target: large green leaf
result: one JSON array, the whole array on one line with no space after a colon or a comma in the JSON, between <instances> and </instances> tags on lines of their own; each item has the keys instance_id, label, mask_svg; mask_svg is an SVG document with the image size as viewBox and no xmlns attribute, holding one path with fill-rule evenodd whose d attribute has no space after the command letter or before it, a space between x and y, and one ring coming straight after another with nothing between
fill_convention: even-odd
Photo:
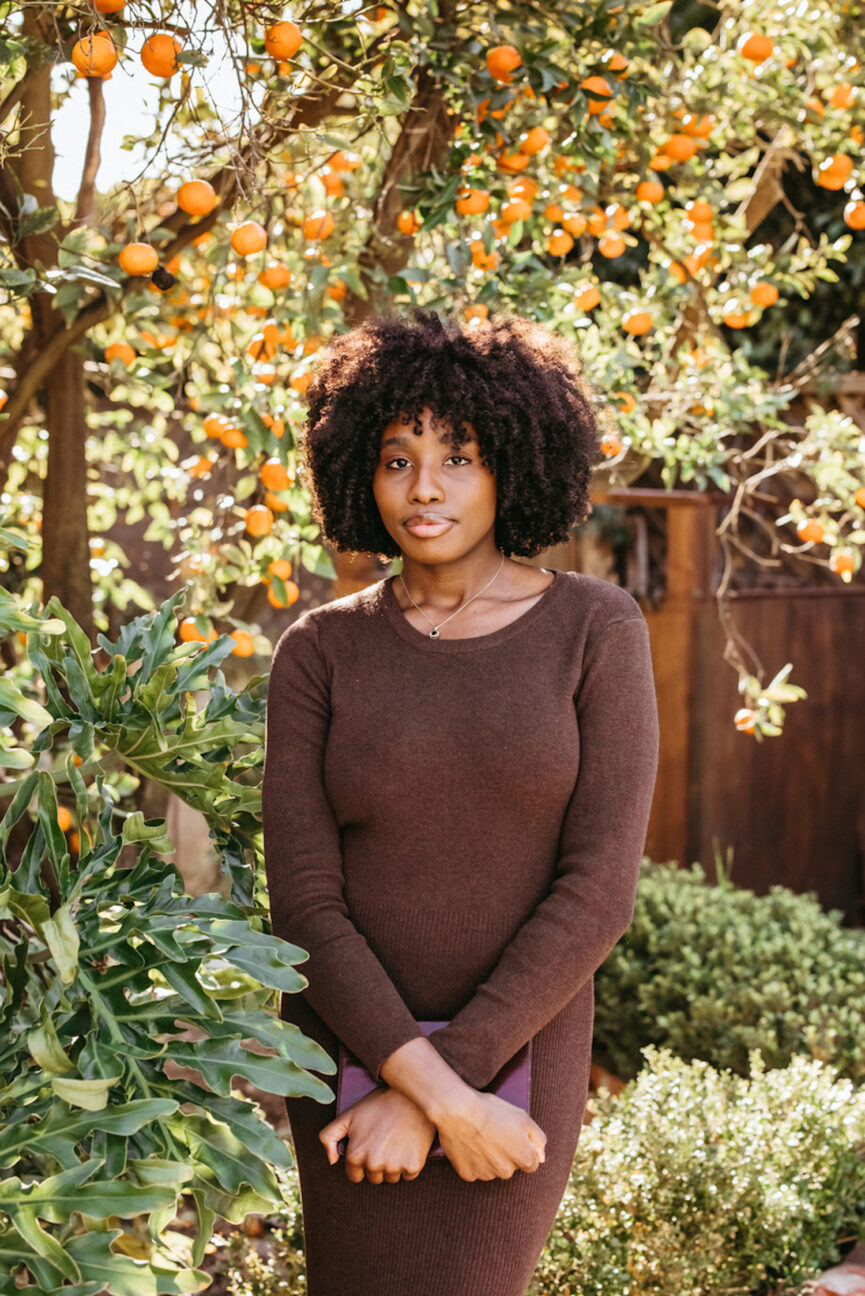
<instances>
[{"instance_id":1,"label":"large green leaf","mask_svg":"<svg viewBox=\"0 0 865 1296\"><path fill-rule=\"evenodd\" d=\"M216 1093L226 1096L231 1093L233 1076L239 1075L249 1080L263 1091L285 1096L305 1096L327 1104L333 1100L332 1092L325 1083L284 1058L256 1055L242 1048L236 1039L218 1039L194 1043L173 1041L168 1045L167 1054L179 1065L196 1069L200 1072L206 1084Z\"/></svg>"}]
</instances>

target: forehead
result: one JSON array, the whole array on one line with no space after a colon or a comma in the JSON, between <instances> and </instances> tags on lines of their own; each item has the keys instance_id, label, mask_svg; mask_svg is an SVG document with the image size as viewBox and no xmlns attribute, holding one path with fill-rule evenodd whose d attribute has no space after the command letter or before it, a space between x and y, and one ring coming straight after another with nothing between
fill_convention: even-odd
<instances>
[{"instance_id":1,"label":"forehead","mask_svg":"<svg viewBox=\"0 0 865 1296\"><path fill-rule=\"evenodd\" d=\"M476 440L475 430L470 421L453 418L450 414L435 415L428 407L415 415L402 411L386 424L381 434L381 444L383 448L392 444L404 445L409 444L423 436L433 436L440 442L446 444L456 441Z\"/></svg>"}]
</instances>

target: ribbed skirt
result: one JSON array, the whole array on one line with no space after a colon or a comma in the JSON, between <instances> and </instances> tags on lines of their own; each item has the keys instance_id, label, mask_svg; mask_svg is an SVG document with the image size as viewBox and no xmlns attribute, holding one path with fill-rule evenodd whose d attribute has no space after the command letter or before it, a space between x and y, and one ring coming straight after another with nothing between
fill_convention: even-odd
<instances>
[{"instance_id":1,"label":"ribbed skirt","mask_svg":"<svg viewBox=\"0 0 865 1296\"><path fill-rule=\"evenodd\" d=\"M446 1158L429 1159L417 1179L390 1184L353 1183L347 1177L343 1158L331 1167L317 1133L335 1117L335 1101L327 1106L308 1099L285 1099L300 1179L309 1296L525 1296L566 1188L579 1137L588 1093L594 1000L591 980L533 1039L531 1115L547 1135L546 1160L534 1173L516 1172L510 1180L462 1181ZM300 994L282 996L282 1015L336 1058L337 1040Z\"/></svg>"}]
</instances>

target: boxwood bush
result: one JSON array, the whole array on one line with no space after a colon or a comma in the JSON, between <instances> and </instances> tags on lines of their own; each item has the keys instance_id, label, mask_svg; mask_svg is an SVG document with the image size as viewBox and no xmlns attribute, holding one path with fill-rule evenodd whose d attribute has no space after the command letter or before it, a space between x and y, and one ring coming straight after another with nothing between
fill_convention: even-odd
<instances>
[{"instance_id":1,"label":"boxwood bush","mask_svg":"<svg viewBox=\"0 0 865 1296\"><path fill-rule=\"evenodd\" d=\"M804 1054L833 1064L842 1074L860 1082L865 1076L865 931L841 927L841 912L822 910L814 894L798 894L776 884L765 897L735 885L720 871L717 884L708 882L698 862L689 869L644 861L637 889L633 924L595 976L595 1059L626 1080L632 1078L641 1067L641 1049L648 1044L666 1046L684 1059L699 1058L746 1075L749 1049L759 1048L767 1067L785 1066L794 1054Z\"/></svg>"},{"instance_id":2,"label":"boxwood bush","mask_svg":"<svg viewBox=\"0 0 865 1296\"><path fill-rule=\"evenodd\" d=\"M644 1068L617 1098L603 1091L588 1101L593 1120L582 1132L571 1180L535 1276L530 1296L715 1296L721 1292L741 1296L785 1296L840 1258L857 1237L865 1207L865 1091L818 1060L796 1056L787 1068L768 1070L756 1049L750 1056L750 1078L719 1070L700 1060L685 1062L669 1050L646 1046Z\"/></svg>"}]
</instances>

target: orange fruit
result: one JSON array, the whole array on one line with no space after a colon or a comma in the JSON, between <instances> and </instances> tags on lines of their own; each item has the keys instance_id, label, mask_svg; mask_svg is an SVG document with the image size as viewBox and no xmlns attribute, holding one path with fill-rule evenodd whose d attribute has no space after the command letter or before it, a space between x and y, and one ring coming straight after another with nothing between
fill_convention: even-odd
<instances>
[{"instance_id":1,"label":"orange fruit","mask_svg":"<svg viewBox=\"0 0 865 1296\"><path fill-rule=\"evenodd\" d=\"M511 79L510 73L523 64L518 50L511 44L501 44L490 49L486 55L486 67L493 79L503 83L510 83Z\"/></svg>"},{"instance_id":2,"label":"orange fruit","mask_svg":"<svg viewBox=\"0 0 865 1296\"><path fill-rule=\"evenodd\" d=\"M599 291L596 285L590 283L585 285L576 292L574 298L575 305L582 310L587 311L598 305L601 299Z\"/></svg>"},{"instance_id":3,"label":"orange fruit","mask_svg":"<svg viewBox=\"0 0 865 1296\"><path fill-rule=\"evenodd\" d=\"M302 43L302 35L300 30L294 22L286 20L277 23L268 28L265 34L264 41L266 50L273 58L282 61L292 58Z\"/></svg>"},{"instance_id":4,"label":"orange fruit","mask_svg":"<svg viewBox=\"0 0 865 1296\"><path fill-rule=\"evenodd\" d=\"M551 235L546 244L547 250L552 256L564 256L571 250L574 244L574 239L568 232L560 228L556 228Z\"/></svg>"},{"instance_id":5,"label":"orange fruit","mask_svg":"<svg viewBox=\"0 0 865 1296\"><path fill-rule=\"evenodd\" d=\"M612 105L612 98L601 100L591 98L591 92L608 96L613 96L613 90L609 82L603 76L591 76L584 79L580 84L580 88L589 94L587 108L588 114L597 114L602 113Z\"/></svg>"},{"instance_id":6,"label":"orange fruit","mask_svg":"<svg viewBox=\"0 0 865 1296\"><path fill-rule=\"evenodd\" d=\"M300 394L303 394L307 389L312 381L312 373L301 371L294 374L289 381L289 385Z\"/></svg>"},{"instance_id":7,"label":"orange fruit","mask_svg":"<svg viewBox=\"0 0 865 1296\"><path fill-rule=\"evenodd\" d=\"M292 573L292 565L290 561L285 559L279 559L269 561L267 571L272 576L276 576L285 581L289 579Z\"/></svg>"},{"instance_id":8,"label":"orange fruit","mask_svg":"<svg viewBox=\"0 0 865 1296\"><path fill-rule=\"evenodd\" d=\"M855 558L852 550L848 548L846 549L841 549L832 554L829 564L831 570L837 574L845 575L846 574L852 575L855 570Z\"/></svg>"},{"instance_id":9,"label":"orange fruit","mask_svg":"<svg viewBox=\"0 0 865 1296\"><path fill-rule=\"evenodd\" d=\"M753 733L755 729L756 716L753 710L749 708L741 708L734 714L734 724L738 731L749 733Z\"/></svg>"},{"instance_id":10,"label":"orange fruit","mask_svg":"<svg viewBox=\"0 0 865 1296\"><path fill-rule=\"evenodd\" d=\"M698 147L694 139L686 134L673 133L662 147L662 151L675 161L688 161L694 155Z\"/></svg>"},{"instance_id":11,"label":"orange fruit","mask_svg":"<svg viewBox=\"0 0 865 1296\"><path fill-rule=\"evenodd\" d=\"M195 616L190 616L183 619L180 623L178 629L179 638L184 642L191 642L196 641L204 643L213 642L217 637L216 631L211 627L207 635L203 634L196 628Z\"/></svg>"},{"instance_id":12,"label":"orange fruit","mask_svg":"<svg viewBox=\"0 0 865 1296\"><path fill-rule=\"evenodd\" d=\"M689 202L685 205L685 210L690 220L695 223L709 223L714 219L715 213L713 208L710 203L705 200L696 199Z\"/></svg>"},{"instance_id":13,"label":"orange fruit","mask_svg":"<svg viewBox=\"0 0 865 1296\"><path fill-rule=\"evenodd\" d=\"M214 414L210 414L203 420L203 427L207 437L215 439L220 439L227 425L227 421L222 415Z\"/></svg>"},{"instance_id":14,"label":"orange fruit","mask_svg":"<svg viewBox=\"0 0 865 1296\"><path fill-rule=\"evenodd\" d=\"M865 487L859 487L854 493L854 500L857 505L865 510Z\"/></svg>"},{"instance_id":15,"label":"orange fruit","mask_svg":"<svg viewBox=\"0 0 865 1296\"><path fill-rule=\"evenodd\" d=\"M179 207L188 214L199 216L205 215L212 211L218 201L215 191L210 183L204 180L192 180L181 185L177 193L177 202Z\"/></svg>"},{"instance_id":16,"label":"orange fruit","mask_svg":"<svg viewBox=\"0 0 865 1296\"><path fill-rule=\"evenodd\" d=\"M261 467L259 471L259 476L264 486L270 491L280 491L287 490L293 482L286 468L278 458L274 457L267 460Z\"/></svg>"},{"instance_id":17,"label":"orange fruit","mask_svg":"<svg viewBox=\"0 0 865 1296\"><path fill-rule=\"evenodd\" d=\"M646 180L639 183L636 189L635 194L637 201L643 201L652 204L656 204L663 199L665 192L664 186L660 182L654 181Z\"/></svg>"},{"instance_id":18,"label":"orange fruit","mask_svg":"<svg viewBox=\"0 0 865 1296\"><path fill-rule=\"evenodd\" d=\"M283 603L271 585L268 589L267 597L272 606L279 608L285 608L290 606L299 599L300 592L299 588L293 581L289 580L284 582L287 596L287 601Z\"/></svg>"},{"instance_id":19,"label":"orange fruit","mask_svg":"<svg viewBox=\"0 0 865 1296\"><path fill-rule=\"evenodd\" d=\"M546 129L540 126L535 126L518 138L521 151L530 155L535 155L544 149L550 142L550 134Z\"/></svg>"},{"instance_id":20,"label":"orange fruit","mask_svg":"<svg viewBox=\"0 0 865 1296\"><path fill-rule=\"evenodd\" d=\"M798 537L805 543L822 543L825 533L823 525L817 519L804 519L797 524L796 529Z\"/></svg>"},{"instance_id":21,"label":"orange fruit","mask_svg":"<svg viewBox=\"0 0 865 1296\"><path fill-rule=\"evenodd\" d=\"M420 227L422 222L417 214L409 210L403 210L398 214L397 221L398 228L403 235L410 236L417 232Z\"/></svg>"},{"instance_id":22,"label":"orange fruit","mask_svg":"<svg viewBox=\"0 0 865 1296\"><path fill-rule=\"evenodd\" d=\"M253 656L255 651L253 638L248 632L236 629L230 633L230 637L235 640L235 646L232 650L232 655L243 657Z\"/></svg>"},{"instance_id":23,"label":"orange fruit","mask_svg":"<svg viewBox=\"0 0 865 1296\"><path fill-rule=\"evenodd\" d=\"M852 171L853 165L853 159L848 155L840 154L831 156L823 160L819 167L815 181L817 185L832 190L841 189Z\"/></svg>"},{"instance_id":24,"label":"orange fruit","mask_svg":"<svg viewBox=\"0 0 865 1296\"><path fill-rule=\"evenodd\" d=\"M623 447L620 439L616 436L606 436L601 440L600 447L603 455L610 458L618 456L621 452Z\"/></svg>"},{"instance_id":25,"label":"orange fruit","mask_svg":"<svg viewBox=\"0 0 865 1296\"><path fill-rule=\"evenodd\" d=\"M191 475L197 478L200 478L208 475L212 469L213 465L212 461L209 457L201 456L190 466L188 470Z\"/></svg>"},{"instance_id":26,"label":"orange fruit","mask_svg":"<svg viewBox=\"0 0 865 1296\"><path fill-rule=\"evenodd\" d=\"M122 269L128 274L134 276L141 276L150 274L158 265L158 253L150 244L136 242L127 245L121 250L118 256L118 261Z\"/></svg>"},{"instance_id":27,"label":"orange fruit","mask_svg":"<svg viewBox=\"0 0 865 1296\"><path fill-rule=\"evenodd\" d=\"M100 13L105 14L112 14L121 11L125 5L126 0L93 0L95 10Z\"/></svg>"},{"instance_id":28,"label":"orange fruit","mask_svg":"<svg viewBox=\"0 0 865 1296\"><path fill-rule=\"evenodd\" d=\"M747 59L756 63L761 62L770 57L774 50L774 43L770 37L757 33L746 33L742 38L737 51Z\"/></svg>"},{"instance_id":29,"label":"orange fruit","mask_svg":"<svg viewBox=\"0 0 865 1296\"><path fill-rule=\"evenodd\" d=\"M624 253L626 245L623 239L617 235L611 234L606 234L601 237L598 242L598 250L604 257L611 258L616 258Z\"/></svg>"},{"instance_id":30,"label":"orange fruit","mask_svg":"<svg viewBox=\"0 0 865 1296\"><path fill-rule=\"evenodd\" d=\"M245 448L248 444L248 439L242 429L233 425L227 425L223 430L219 438L224 447L229 448Z\"/></svg>"},{"instance_id":31,"label":"orange fruit","mask_svg":"<svg viewBox=\"0 0 865 1296\"><path fill-rule=\"evenodd\" d=\"M455 203L456 212L460 215L469 215L480 214L488 209L490 201L490 194L487 190L472 188L464 188L458 192Z\"/></svg>"},{"instance_id":32,"label":"orange fruit","mask_svg":"<svg viewBox=\"0 0 865 1296\"><path fill-rule=\"evenodd\" d=\"M76 41L72 49L71 60L80 74L89 77L101 77L109 74L116 65L118 60L117 50L113 40L106 33L100 32Z\"/></svg>"},{"instance_id":33,"label":"orange fruit","mask_svg":"<svg viewBox=\"0 0 865 1296\"><path fill-rule=\"evenodd\" d=\"M581 213L576 213L565 217L561 222L562 228L575 237L580 237L586 230L588 223L587 218Z\"/></svg>"},{"instance_id":34,"label":"orange fruit","mask_svg":"<svg viewBox=\"0 0 865 1296\"><path fill-rule=\"evenodd\" d=\"M57 821L60 828L63 833L69 832L72 822L72 817L70 811L64 806L60 805L57 809Z\"/></svg>"},{"instance_id":35,"label":"orange fruit","mask_svg":"<svg viewBox=\"0 0 865 1296\"><path fill-rule=\"evenodd\" d=\"M724 324L733 329L742 329L750 326L751 321L751 317L749 312L730 310L723 314L722 317Z\"/></svg>"},{"instance_id":36,"label":"orange fruit","mask_svg":"<svg viewBox=\"0 0 865 1296\"><path fill-rule=\"evenodd\" d=\"M501 216L502 221L507 225L512 224L519 220L526 220L531 216L532 210L531 204L520 198L515 198L503 206Z\"/></svg>"},{"instance_id":37,"label":"orange fruit","mask_svg":"<svg viewBox=\"0 0 865 1296\"><path fill-rule=\"evenodd\" d=\"M622 326L629 334L640 336L648 332L653 326L653 322L651 314L646 311L632 310L627 313L623 319Z\"/></svg>"},{"instance_id":38,"label":"orange fruit","mask_svg":"<svg viewBox=\"0 0 865 1296\"><path fill-rule=\"evenodd\" d=\"M852 200L844 207L843 218L849 228L857 230L865 229L865 202Z\"/></svg>"},{"instance_id":39,"label":"orange fruit","mask_svg":"<svg viewBox=\"0 0 865 1296\"><path fill-rule=\"evenodd\" d=\"M325 209L316 208L304 219L303 226L304 237L309 240L314 240L328 237L333 231L335 223L332 214Z\"/></svg>"},{"instance_id":40,"label":"orange fruit","mask_svg":"<svg viewBox=\"0 0 865 1296\"><path fill-rule=\"evenodd\" d=\"M177 56L183 48L181 42L171 34L158 32L145 39L140 56L142 64L149 73L154 76L167 78L173 76L181 69L177 61Z\"/></svg>"},{"instance_id":41,"label":"orange fruit","mask_svg":"<svg viewBox=\"0 0 865 1296\"><path fill-rule=\"evenodd\" d=\"M105 358L109 363L116 358L122 361L127 367L133 362L136 357L136 353L130 344L123 342L116 342L109 345L105 351Z\"/></svg>"},{"instance_id":42,"label":"orange fruit","mask_svg":"<svg viewBox=\"0 0 865 1296\"><path fill-rule=\"evenodd\" d=\"M829 102L832 107L838 109L846 109L850 108L854 105L857 95L857 91L855 87L848 83L840 83L833 91L830 97Z\"/></svg>"},{"instance_id":43,"label":"orange fruit","mask_svg":"<svg viewBox=\"0 0 865 1296\"><path fill-rule=\"evenodd\" d=\"M76 854L80 854L80 834L76 831L69 832L68 841L70 851Z\"/></svg>"},{"instance_id":44,"label":"orange fruit","mask_svg":"<svg viewBox=\"0 0 865 1296\"><path fill-rule=\"evenodd\" d=\"M263 250L267 243L267 234L265 230L257 221L247 221L236 227L231 236L231 246L238 255L245 256L252 255Z\"/></svg>"},{"instance_id":45,"label":"orange fruit","mask_svg":"<svg viewBox=\"0 0 865 1296\"><path fill-rule=\"evenodd\" d=\"M272 262L258 274L257 279L261 285L271 290L278 290L286 288L291 280L292 274L289 268L277 262Z\"/></svg>"},{"instance_id":46,"label":"orange fruit","mask_svg":"<svg viewBox=\"0 0 865 1296\"><path fill-rule=\"evenodd\" d=\"M269 534L273 526L274 518L272 511L264 505L255 505L247 510L245 516L245 523L247 531L256 538Z\"/></svg>"},{"instance_id":47,"label":"orange fruit","mask_svg":"<svg viewBox=\"0 0 865 1296\"><path fill-rule=\"evenodd\" d=\"M751 301L756 305L762 307L768 307L773 305L778 299L779 295L779 291L777 287L767 281L761 281L751 287L750 292Z\"/></svg>"},{"instance_id":48,"label":"orange fruit","mask_svg":"<svg viewBox=\"0 0 865 1296\"><path fill-rule=\"evenodd\" d=\"M624 413L629 413L636 407L636 398L631 392L626 392L621 394L616 398L620 409Z\"/></svg>"}]
</instances>

